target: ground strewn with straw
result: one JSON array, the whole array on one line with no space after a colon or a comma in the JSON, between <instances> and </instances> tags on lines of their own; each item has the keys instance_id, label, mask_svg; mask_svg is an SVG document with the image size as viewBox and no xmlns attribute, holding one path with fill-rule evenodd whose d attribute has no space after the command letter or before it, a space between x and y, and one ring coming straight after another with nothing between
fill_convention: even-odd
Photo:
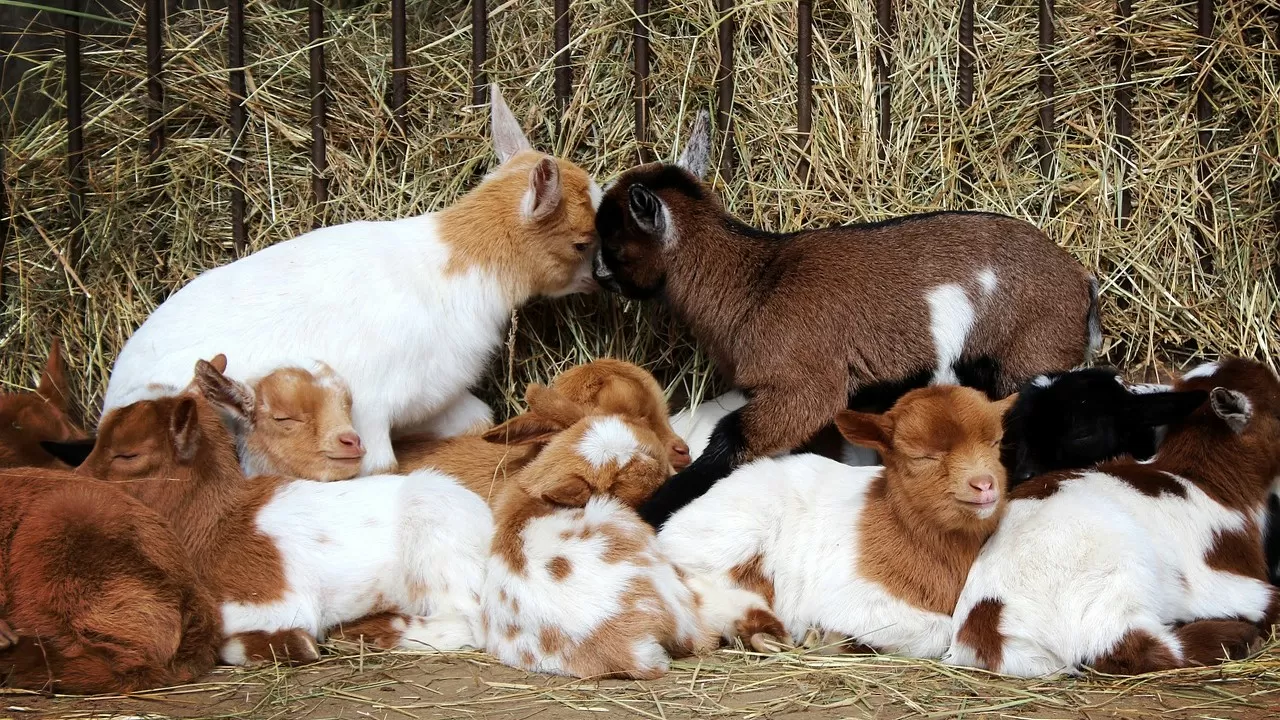
<instances>
[{"instance_id":1,"label":"ground strewn with straw","mask_svg":"<svg viewBox=\"0 0 1280 720\"><path fill-rule=\"evenodd\" d=\"M594 713L665 720L720 717L761 718L803 717L807 720L916 717L937 718L1143 718L1268 720L1280 712L1280 646L1273 644L1255 658L1218 667L1183 670L1129 679L1097 675L1069 679L1025 680L885 656L863 655L819 656L792 653L766 656L733 649L676 662L670 674L657 682L587 681L528 674L498 665L483 653L458 653L436 656L404 652L370 653L346 644L316 665L294 669L272 666L249 670L219 669L199 684L144 693L134 697L46 698L3 690L3 704L14 717L104 718L125 716L203 718L497 718L554 720L589 717Z\"/></svg>"},{"instance_id":2,"label":"ground strewn with straw","mask_svg":"<svg viewBox=\"0 0 1280 720\"><path fill-rule=\"evenodd\" d=\"M874 3L839 0L814 7L814 142L805 152L796 129L794 1L737 2L735 126L730 142L742 164L716 183L731 210L762 227L783 230L933 209L970 207L1010 213L1037 223L1102 277L1108 361L1131 364L1228 352L1274 360L1280 353L1280 300L1276 220L1280 207L1280 62L1273 17L1261 4L1221 4L1209 61L1214 76L1212 123L1196 126L1193 95L1199 73L1193 7L1138 1L1128 29L1116 22L1113 3L1073 0L1057 3L1053 175L1042 177L1036 148L1038 111L1036 2L978 4L976 21L976 80L972 107L957 104L958 3L899 3L892 54L892 136L883 158L877 134ZM135 26L84 42L88 187L85 258L70 265L61 57L39 57L21 82L17 102L52 97L51 110L35 121L5 128L6 174L15 230L5 247L1 379L27 385L52 332L66 336L83 400L95 407L113 358L127 336L167 294L203 269L232 259L229 196L225 10L204 8L178 11L165 29L167 149L157 162L148 163L142 11L128 17ZM249 119L245 143L249 244L255 249L324 223L402 215L438 208L472 185L493 160L485 139L485 107L469 107L469 8L430 0L409 4L410 95L407 138L399 137L391 123L389 6L375 3L328 11L325 49L330 93L328 136L330 202L318 209L311 200L306 6L251 0L246 7ZM574 100L562 113L553 106L551 3L501 3L491 9L489 77L501 83L537 143L564 151L606 179L635 161L630 3L583 0L573 3ZM714 383L708 367L677 324L653 308L596 298L537 304L520 315L509 356L496 361L487 396L514 404L524 383L596 354L611 353L646 363L671 387L677 403ZM652 150L670 158L696 108L714 103L717 15L712 0L679 0L657 6L652 25ZM1129 161L1114 127L1115 47L1123 36L1134 49L1134 153ZM1132 193L1133 217L1124 227L1116 220L1123 191ZM1198 146L1197 129L1211 130L1211 149ZM806 151L813 170L803 178L800 162Z\"/></svg>"}]
</instances>

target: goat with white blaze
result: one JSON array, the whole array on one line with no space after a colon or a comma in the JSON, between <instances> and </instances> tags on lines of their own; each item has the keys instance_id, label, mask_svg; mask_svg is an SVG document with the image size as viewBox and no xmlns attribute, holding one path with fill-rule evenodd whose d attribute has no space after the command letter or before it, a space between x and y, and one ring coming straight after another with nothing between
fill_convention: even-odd
<instances>
[{"instance_id":1,"label":"goat with white blaze","mask_svg":"<svg viewBox=\"0 0 1280 720\"><path fill-rule=\"evenodd\" d=\"M1266 367L1253 361L1233 359L1196 368L1174 384L1177 391L1199 393L1201 405L1183 420L1172 424L1155 457L1146 463L1124 458L1089 470L1045 474L1014 488L1004 520L975 562L957 605L955 635L947 661L1025 677L1078 672L1087 665L1111 674L1132 674L1213 663L1247 654L1280 614L1280 592L1267 582L1260 527L1269 490L1280 474L1280 380Z\"/></svg>"},{"instance_id":2,"label":"goat with white blaze","mask_svg":"<svg viewBox=\"0 0 1280 720\"><path fill-rule=\"evenodd\" d=\"M394 471L396 464L391 435L423 430L453 434L484 421L488 410L469 391L502 341L512 311L534 298L595 290L590 264L596 241L593 219L600 192L590 175L572 163L534 151L494 85L492 101L492 141L502 163L480 185L444 210L391 221L355 222L318 229L201 274L159 306L127 342L116 361L104 400L104 413L154 396L153 385L183 387L196 360L224 352L234 359L234 379L244 381L283 367L321 359L349 383L353 400L354 425L365 446L362 473Z\"/></svg>"}]
</instances>

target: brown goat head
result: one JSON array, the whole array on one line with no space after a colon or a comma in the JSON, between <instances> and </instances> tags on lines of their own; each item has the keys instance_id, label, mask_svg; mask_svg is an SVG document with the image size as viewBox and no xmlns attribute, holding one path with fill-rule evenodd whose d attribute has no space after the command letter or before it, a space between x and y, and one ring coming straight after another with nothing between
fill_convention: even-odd
<instances>
[{"instance_id":1,"label":"brown goat head","mask_svg":"<svg viewBox=\"0 0 1280 720\"><path fill-rule=\"evenodd\" d=\"M878 450L884 462L887 494L905 514L948 531L971 531L988 535L999 520L1006 484L1006 472L1000 458L1003 415L1017 396L992 403L982 392L967 387L939 385L918 389L904 395L888 412L880 415L842 410L836 417L837 426L849 442Z\"/></svg>"},{"instance_id":2,"label":"brown goat head","mask_svg":"<svg viewBox=\"0 0 1280 720\"><path fill-rule=\"evenodd\" d=\"M60 341L54 338L47 361L34 392L7 393L0 396L0 467L14 467L25 466L55 468L67 468L66 464L44 447L41 443L76 443L88 439L86 434L69 419L70 391Z\"/></svg>"}]
</instances>

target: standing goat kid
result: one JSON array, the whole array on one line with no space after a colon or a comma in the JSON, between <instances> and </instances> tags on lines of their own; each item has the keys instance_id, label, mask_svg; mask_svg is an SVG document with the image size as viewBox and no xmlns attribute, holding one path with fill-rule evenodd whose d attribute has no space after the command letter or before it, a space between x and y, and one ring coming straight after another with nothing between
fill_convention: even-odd
<instances>
[{"instance_id":1,"label":"standing goat kid","mask_svg":"<svg viewBox=\"0 0 1280 720\"><path fill-rule=\"evenodd\" d=\"M492 435L513 443L549 441L546 447L502 489L495 507L495 533L482 601L485 648L506 664L527 670L579 677L657 678L668 670L670 653L680 657L712 645L698 618L698 600L659 550L652 530L633 511L672 472L666 448L652 428L629 415L589 414L583 407L542 386L533 385L526 396L530 411L493 430Z\"/></svg>"},{"instance_id":2,"label":"standing goat kid","mask_svg":"<svg viewBox=\"0 0 1280 720\"><path fill-rule=\"evenodd\" d=\"M1174 385L1178 391L1199 393L1203 403L1187 419L1171 426L1154 459L1145 463L1129 460L1106 463L1094 470L1048 474L1025 483L1012 491L1005 519L975 562L956 608L956 632L947 661L1022 676L1074 673L1087 665L1111 674L1132 674L1205 664L1246 654L1280 613L1280 591L1267 583L1259 524L1270 488L1280 474L1280 381L1260 363L1235 359L1195 368Z\"/></svg>"},{"instance_id":3,"label":"standing goat kid","mask_svg":"<svg viewBox=\"0 0 1280 720\"><path fill-rule=\"evenodd\" d=\"M600 193L591 177L575 164L534 151L494 85L492 103L493 144L502 163L473 190L445 210L393 221L348 223L316 230L201 274L159 306L127 342L116 362L104 400L104 413L154 395L150 385L184 386L196 361L224 351L235 360L235 380L259 377L277 368L322 359L349 383L354 401L354 425L366 448L362 473L389 472L396 467L391 435L423 430L455 432L489 411L467 389L478 380L504 337L512 310L534 298L595 290L590 268L596 238L593 220Z\"/></svg>"},{"instance_id":4,"label":"standing goat kid","mask_svg":"<svg viewBox=\"0 0 1280 720\"><path fill-rule=\"evenodd\" d=\"M634 299L660 297L684 320L725 377L748 395L748 404L721 420L703 456L668 482L640 512L657 524L743 462L798 447L821 429L864 387L927 373L934 382L976 384L999 398L1039 373L1070 369L1088 358L1101 343L1096 281L1076 260L1028 222L993 214L947 212L910 216L882 222L776 235L750 227L730 216L702 178L707 167L709 142L706 114L701 112L678 164L646 164L625 172L608 189L595 219L602 243L594 272L601 284Z\"/></svg>"}]
</instances>

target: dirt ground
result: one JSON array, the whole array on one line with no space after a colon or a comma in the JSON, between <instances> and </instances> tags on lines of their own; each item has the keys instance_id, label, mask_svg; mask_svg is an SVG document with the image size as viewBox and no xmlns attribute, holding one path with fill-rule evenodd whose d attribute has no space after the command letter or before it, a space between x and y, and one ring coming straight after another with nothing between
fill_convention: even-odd
<instances>
[{"instance_id":1,"label":"dirt ground","mask_svg":"<svg viewBox=\"0 0 1280 720\"><path fill-rule=\"evenodd\" d=\"M0 717L21 720L115 718L218 718L326 720L440 719L553 720L636 717L664 720L725 717L830 720L841 718L1019 718L1052 719L1141 718L1262 720L1280 717L1280 647L1274 644L1257 658L1216 668L1190 670L1130 679L1102 677L1025 681L883 656L762 656L729 650L676 663L667 677L655 682L606 681L588 682L529 674L503 667L484 654L427 655L406 653L329 655L318 664L302 668L269 667L252 670L218 669L200 684L129 697L54 698L0 689Z\"/></svg>"}]
</instances>

